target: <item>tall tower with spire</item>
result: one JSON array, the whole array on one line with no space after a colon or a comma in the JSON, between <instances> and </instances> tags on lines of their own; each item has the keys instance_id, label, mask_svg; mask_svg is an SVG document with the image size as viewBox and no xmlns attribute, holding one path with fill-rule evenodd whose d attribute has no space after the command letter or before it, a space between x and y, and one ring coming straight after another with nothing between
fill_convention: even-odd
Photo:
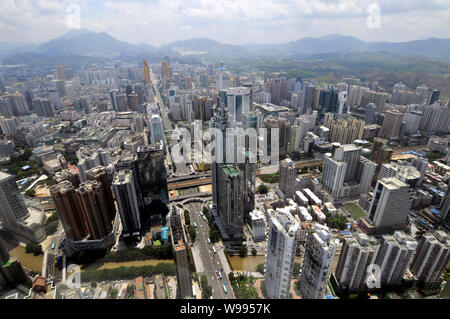
<instances>
[{"instance_id":1,"label":"tall tower with spire","mask_svg":"<svg viewBox=\"0 0 450 319\"><path fill-rule=\"evenodd\" d=\"M143 68L144 72L145 82L147 84L151 84L150 70L148 65L147 60L144 60L144 64Z\"/></svg>"}]
</instances>

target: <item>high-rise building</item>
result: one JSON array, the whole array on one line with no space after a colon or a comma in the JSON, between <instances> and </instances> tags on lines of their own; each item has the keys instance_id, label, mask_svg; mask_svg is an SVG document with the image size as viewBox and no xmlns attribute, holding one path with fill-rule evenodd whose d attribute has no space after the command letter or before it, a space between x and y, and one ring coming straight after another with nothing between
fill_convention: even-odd
<instances>
[{"instance_id":1,"label":"high-rise building","mask_svg":"<svg viewBox=\"0 0 450 319\"><path fill-rule=\"evenodd\" d=\"M147 61L148 60L144 60L143 65L144 76L145 82L147 85L151 84L151 80L150 71Z\"/></svg>"},{"instance_id":2,"label":"high-rise building","mask_svg":"<svg viewBox=\"0 0 450 319\"><path fill-rule=\"evenodd\" d=\"M71 183L67 181L54 185L50 188L50 192L66 234L72 241L79 241L87 238L89 234L86 225L81 206L75 189Z\"/></svg>"},{"instance_id":3,"label":"high-rise building","mask_svg":"<svg viewBox=\"0 0 450 319\"><path fill-rule=\"evenodd\" d=\"M116 213L111 187L111 184L109 180L106 168L102 166L98 166L86 171L86 180L97 181L101 184L102 191L106 201L106 215L109 222L111 222L114 220Z\"/></svg>"},{"instance_id":4,"label":"high-rise building","mask_svg":"<svg viewBox=\"0 0 450 319\"><path fill-rule=\"evenodd\" d=\"M352 117L350 117L347 119L340 119L334 120L332 116L327 116L326 121L324 119L324 126L330 130L329 137L330 142L335 142L343 144L350 144L355 142L353 141L362 139L363 134L364 132L365 122Z\"/></svg>"},{"instance_id":5,"label":"high-rise building","mask_svg":"<svg viewBox=\"0 0 450 319\"><path fill-rule=\"evenodd\" d=\"M355 180L357 170L362 152L362 147L358 146L354 144L345 144L336 149L334 155L334 159L338 161L347 163L347 167L345 173L344 182Z\"/></svg>"},{"instance_id":6,"label":"high-rise building","mask_svg":"<svg viewBox=\"0 0 450 319\"><path fill-rule=\"evenodd\" d=\"M56 65L56 72L58 80L63 80L61 81L65 80L64 67L62 65L58 65L57 67Z\"/></svg>"},{"instance_id":7,"label":"high-rise building","mask_svg":"<svg viewBox=\"0 0 450 319\"><path fill-rule=\"evenodd\" d=\"M297 236L299 229L299 224L295 218L289 213L270 210L269 225L269 234L265 264L265 277L264 284L268 298L273 299L288 299L290 294L291 278L293 270L296 248Z\"/></svg>"},{"instance_id":8,"label":"high-rise building","mask_svg":"<svg viewBox=\"0 0 450 319\"><path fill-rule=\"evenodd\" d=\"M189 251L186 241L186 237L182 223L181 211L172 205L170 215L170 224L172 247L174 252L177 274L177 290L178 288L177 298L182 299L187 298L192 296L192 288Z\"/></svg>"},{"instance_id":9,"label":"high-rise building","mask_svg":"<svg viewBox=\"0 0 450 319\"><path fill-rule=\"evenodd\" d=\"M441 229L424 234L419 242L414 256L410 268L411 273L418 279L423 282L429 283L440 282L441 277L446 267L450 260L450 239L447 233Z\"/></svg>"},{"instance_id":10,"label":"high-rise building","mask_svg":"<svg viewBox=\"0 0 450 319\"><path fill-rule=\"evenodd\" d=\"M429 105L433 105L434 103L439 101L440 94L440 90L433 90L431 93L427 104Z\"/></svg>"},{"instance_id":11,"label":"high-rise building","mask_svg":"<svg viewBox=\"0 0 450 319\"><path fill-rule=\"evenodd\" d=\"M327 89L322 89L320 90L319 99L319 115L322 116L327 112L336 113L338 112L339 98L338 100L339 95L339 91L334 88L331 86Z\"/></svg>"},{"instance_id":12,"label":"high-rise building","mask_svg":"<svg viewBox=\"0 0 450 319\"><path fill-rule=\"evenodd\" d=\"M408 221L408 217L413 200L412 195L412 191L408 185L395 177L388 177L390 178L379 179L376 185L369 212L368 218L371 222L371 224L379 229L379 232L389 232L393 230L406 228Z\"/></svg>"},{"instance_id":13,"label":"high-rise building","mask_svg":"<svg viewBox=\"0 0 450 319\"><path fill-rule=\"evenodd\" d=\"M294 162L289 158L288 158L280 162L280 170L279 187L282 192L289 198L293 198L295 191L295 184L297 176L297 168Z\"/></svg>"},{"instance_id":14,"label":"high-rise building","mask_svg":"<svg viewBox=\"0 0 450 319\"><path fill-rule=\"evenodd\" d=\"M49 99L39 98L33 100L33 110L37 115L45 117L54 117L55 115L55 111L54 107L52 103Z\"/></svg>"},{"instance_id":15,"label":"high-rise building","mask_svg":"<svg viewBox=\"0 0 450 319\"><path fill-rule=\"evenodd\" d=\"M138 202L133 174L130 170L119 170L114 177L112 185L117 203L118 208L122 223L123 228L122 233L124 237L137 236L140 234L141 224Z\"/></svg>"},{"instance_id":16,"label":"high-rise building","mask_svg":"<svg viewBox=\"0 0 450 319\"><path fill-rule=\"evenodd\" d=\"M447 187L447 191L440 205L441 217L444 223L445 223L448 225L450 225L450 182L449 185Z\"/></svg>"},{"instance_id":17,"label":"high-rise building","mask_svg":"<svg viewBox=\"0 0 450 319\"><path fill-rule=\"evenodd\" d=\"M410 135L415 134L418 132L420 124L422 117L422 112L417 110L413 110L410 112L406 112L404 115L403 120L405 123L405 134Z\"/></svg>"},{"instance_id":18,"label":"high-rise building","mask_svg":"<svg viewBox=\"0 0 450 319\"><path fill-rule=\"evenodd\" d=\"M382 127L381 126L380 135L381 137L390 138L399 137L400 135L400 131L401 125L403 118L403 113L401 113L397 111L386 111Z\"/></svg>"},{"instance_id":19,"label":"high-rise building","mask_svg":"<svg viewBox=\"0 0 450 319\"><path fill-rule=\"evenodd\" d=\"M141 209L147 207L154 201L159 201L163 204L167 204L168 200L167 171L165 163L165 157L162 143L157 143L151 145L139 146L137 150L137 165L139 177L139 186L142 197Z\"/></svg>"},{"instance_id":20,"label":"high-rise building","mask_svg":"<svg viewBox=\"0 0 450 319\"><path fill-rule=\"evenodd\" d=\"M89 235L89 239L99 240L107 236L112 230L112 220L109 216L109 204L105 196L101 183L95 180L89 180L83 183L75 190L78 197L79 203Z\"/></svg>"},{"instance_id":21,"label":"high-rise building","mask_svg":"<svg viewBox=\"0 0 450 319\"><path fill-rule=\"evenodd\" d=\"M231 120L235 122L239 123L243 121L243 114L251 111L252 106L250 103L251 98L250 97L250 89L243 87L235 87L226 89L227 103L227 107L229 114Z\"/></svg>"},{"instance_id":22,"label":"high-rise building","mask_svg":"<svg viewBox=\"0 0 450 319\"><path fill-rule=\"evenodd\" d=\"M160 116L155 114L153 114L150 119L150 124L149 122L150 130L150 139L152 144L155 144L162 141L165 141L164 130L162 120Z\"/></svg>"},{"instance_id":23,"label":"high-rise building","mask_svg":"<svg viewBox=\"0 0 450 319\"><path fill-rule=\"evenodd\" d=\"M313 232L308 235L301 271L300 284L299 290L303 299L323 299L325 296L337 246L337 240L335 240L327 227L319 224L315 224Z\"/></svg>"},{"instance_id":24,"label":"high-rise building","mask_svg":"<svg viewBox=\"0 0 450 319\"><path fill-rule=\"evenodd\" d=\"M3 95L3 98L8 100L10 105L11 111L14 116L23 116L28 114L28 106L24 96L17 92L16 93Z\"/></svg>"},{"instance_id":25,"label":"high-rise building","mask_svg":"<svg viewBox=\"0 0 450 319\"><path fill-rule=\"evenodd\" d=\"M352 291L364 290L366 287L367 271L375 252L379 245L379 242L374 238L362 233L356 233L349 236L344 237L344 241L340 253L338 263L336 269L335 276L340 288Z\"/></svg>"},{"instance_id":26,"label":"high-rise building","mask_svg":"<svg viewBox=\"0 0 450 319\"><path fill-rule=\"evenodd\" d=\"M369 192L374 177L376 172L377 164L373 162L362 156L361 155L359 162L358 170L357 173L357 177L356 179L360 181L360 194L364 194Z\"/></svg>"},{"instance_id":27,"label":"high-rise building","mask_svg":"<svg viewBox=\"0 0 450 319\"><path fill-rule=\"evenodd\" d=\"M386 163L382 165L379 175L379 179L390 177L396 177L401 181L407 184L411 187L415 187L420 179L422 174L413 166L412 166L407 162L398 161L396 162Z\"/></svg>"},{"instance_id":28,"label":"high-rise building","mask_svg":"<svg viewBox=\"0 0 450 319\"><path fill-rule=\"evenodd\" d=\"M0 265L2 265L6 263L10 258L9 252L8 251L5 245L2 240L1 238L0 240Z\"/></svg>"},{"instance_id":29,"label":"high-rise building","mask_svg":"<svg viewBox=\"0 0 450 319\"><path fill-rule=\"evenodd\" d=\"M220 67L216 70L215 74L216 84L216 89L217 91L221 91L225 90L229 87L230 75L226 68L224 67L223 62L220 62Z\"/></svg>"},{"instance_id":30,"label":"high-rise building","mask_svg":"<svg viewBox=\"0 0 450 319\"><path fill-rule=\"evenodd\" d=\"M333 198L341 198L343 195L343 185L345 177L345 173L347 168L347 163L333 159L330 154L325 154L324 161L324 165L322 177L322 181L325 191L329 193Z\"/></svg>"},{"instance_id":31,"label":"high-rise building","mask_svg":"<svg viewBox=\"0 0 450 319\"><path fill-rule=\"evenodd\" d=\"M392 235L383 235L380 244L377 248L372 259L371 264L377 265L379 268L379 276L376 281L382 288L388 286L394 286L400 284L403 277L411 264L417 246L417 242L412 237L407 235L402 231L397 231Z\"/></svg>"},{"instance_id":32,"label":"high-rise building","mask_svg":"<svg viewBox=\"0 0 450 319\"><path fill-rule=\"evenodd\" d=\"M444 132L448 132L450 129L450 110L447 106L435 103L431 105L427 105L423 106L421 110L423 114L419 126L419 130L424 131L429 131L437 133Z\"/></svg>"},{"instance_id":33,"label":"high-rise building","mask_svg":"<svg viewBox=\"0 0 450 319\"><path fill-rule=\"evenodd\" d=\"M374 124L376 123L376 119L377 107L374 103L369 103L366 107L365 112L365 116L364 120L366 124Z\"/></svg>"}]
</instances>

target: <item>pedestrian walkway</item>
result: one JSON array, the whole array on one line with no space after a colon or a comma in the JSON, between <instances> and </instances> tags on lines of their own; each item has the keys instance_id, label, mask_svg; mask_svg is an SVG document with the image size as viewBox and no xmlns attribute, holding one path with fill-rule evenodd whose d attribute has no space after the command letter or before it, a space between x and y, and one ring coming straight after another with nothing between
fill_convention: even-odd
<instances>
[{"instance_id":1,"label":"pedestrian walkway","mask_svg":"<svg viewBox=\"0 0 450 319\"><path fill-rule=\"evenodd\" d=\"M191 251L193 256L194 263L196 268L196 272L199 273L203 273L205 269L205 267L204 267L200 253L200 247L197 245L195 245L191 247Z\"/></svg>"},{"instance_id":2,"label":"pedestrian walkway","mask_svg":"<svg viewBox=\"0 0 450 319\"><path fill-rule=\"evenodd\" d=\"M224 253L224 249L223 245L219 244L218 243L215 247L221 263L223 267L223 272L228 276L232 271L231 266L230 266L226 257Z\"/></svg>"}]
</instances>

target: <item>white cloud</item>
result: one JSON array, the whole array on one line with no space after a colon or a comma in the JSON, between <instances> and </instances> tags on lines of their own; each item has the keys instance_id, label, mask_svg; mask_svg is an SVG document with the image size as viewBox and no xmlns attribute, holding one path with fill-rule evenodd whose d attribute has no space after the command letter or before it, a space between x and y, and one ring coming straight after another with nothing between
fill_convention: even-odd
<instances>
[{"instance_id":1,"label":"white cloud","mask_svg":"<svg viewBox=\"0 0 450 319\"><path fill-rule=\"evenodd\" d=\"M222 42L239 44L248 42L259 43L275 43L294 40L307 36L320 36L335 33L350 35L366 40L406 41L423 37L450 37L450 11L447 0L430 0L425 3L421 0L280 0L194 0L190 1L180 0L107 0L103 1L91 0L38 0L34 1L20 0L0 0L0 41L42 42L60 35L68 30L65 22L67 5L77 2L81 7L82 28L107 32L121 40L134 43L145 42L157 45L191 37L208 37ZM370 29L366 27L367 7L373 3L379 3L381 10L381 29Z\"/></svg>"}]
</instances>

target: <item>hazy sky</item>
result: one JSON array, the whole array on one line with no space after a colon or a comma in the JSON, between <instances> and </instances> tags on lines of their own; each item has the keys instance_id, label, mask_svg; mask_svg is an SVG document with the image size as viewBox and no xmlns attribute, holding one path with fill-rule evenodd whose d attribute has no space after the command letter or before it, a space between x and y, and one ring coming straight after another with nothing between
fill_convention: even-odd
<instances>
[{"instance_id":1,"label":"hazy sky","mask_svg":"<svg viewBox=\"0 0 450 319\"><path fill-rule=\"evenodd\" d=\"M364 40L375 41L406 41L431 37L450 38L450 0L249 0L77 0L0 0L0 42L26 42L39 43L55 38L76 27L99 32L104 31L123 41L134 43L144 42L155 45L196 37L207 37L223 43L241 44L246 43L276 43L290 41L309 36L315 37L337 33L354 36ZM80 10L80 24L67 11L76 12L77 5ZM376 18L377 6L380 10L380 19ZM370 13L374 17L367 22Z\"/></svg>"}]
</instances>

